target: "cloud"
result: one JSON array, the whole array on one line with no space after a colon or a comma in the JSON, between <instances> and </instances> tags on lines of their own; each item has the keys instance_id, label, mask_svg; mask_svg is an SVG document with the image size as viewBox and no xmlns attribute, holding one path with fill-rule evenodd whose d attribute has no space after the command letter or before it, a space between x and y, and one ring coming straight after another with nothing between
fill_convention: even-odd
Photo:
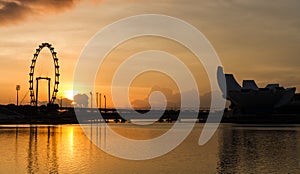
<instances>
[{"instance_id":1,"label":"cloud","mask_svg":"<svg viewBox=\"0 0 300 174\"><path fill-rule=\"evenodd\" d=\"M89 103L88 101L89 97L85 94L78 94L74 96L74 104L78 107L88 107L88 103Z\"/></svg>"},{"instance_id":2,"label":"cloud","mask_svg":"<svg viewBox=\"0 0 300 174\"><path fill-rule=\"evenodd\" d=\"M3 26L14 25L31 18L34 16L44 16L46 15L60 13L65 11L75 6L79 0L0 0L0 26Z\"/></svg>"},{"instance_id":3,"label":"cloud","mask_svg":"<svg viewBox=\"0 0 300 174\"><path fill-rule=\"evenodd\" d=\"M149 103L149 97L152 92L158 91L162 92L165 96L167 101L167 109L183 109L181 110L190 109L195 109L190 107L198 100L195 95L196 91L194 90L185 91L181 94L185 96L185 100L181 100L181 95L180 93L169 88L160 87L158 86L153 86L149 92L148 96L143 99L137 99L132 101L131 103L133 108L137 110L140 109L151 109L151 107ZM223 95L220 92L216 91L212 92L214 93L210 92L202 94L199 98L200 100L200 108L204 109L209 108L210 108L211 104L211 98L213 94L217 99L218 97ZM154 105L159 107L163 106L163 103L161 103L166 101L154 101ZM226 106L224 107L228 107L230 103L226 100ZM184 103L183 108L179 108L181 107L181 103ZM223 97L220 98L223 99Z\"/></svg>"},{"instance_id":4,"label":"cloud","mask_svg":"<svg viewBox=\"0 0 300 174\"><path fill-rule=\"evenodd\" d=\"M61 98L63 99L58 99L57 102L61 107L73 107L73 103L72 105L73 101L67 98Z\"/></svg>"},{"instance_id":5,"label":"cloud","mask_svg":"<svg viewBox=\"0 0 300 174\"><path fill-rule=\"evenodd\" d=\"M172 89L168 88L161 87L157 86L153 86L149 92L148 96L145 99L141 100L140 99L134 100L131 103L133 108L136 109L150 109L151 107L149 101L150 94L153 92L159 91L163 93L165 95L167 102L167 109L174 109L178 107L180 107L180 97L179 93L175 93ZM163 103L161 103L166 101L154 101L154 103L152 103L154 107L159 107L163 106Z\"/></svg>"}]
</instances>

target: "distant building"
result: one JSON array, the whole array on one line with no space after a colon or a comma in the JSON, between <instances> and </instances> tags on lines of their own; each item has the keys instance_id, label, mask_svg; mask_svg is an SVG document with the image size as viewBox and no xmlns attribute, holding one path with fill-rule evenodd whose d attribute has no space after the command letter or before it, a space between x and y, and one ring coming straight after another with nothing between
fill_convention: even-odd
<instances>
[{"instance_id":1,"label":"distant building","mask_svg":"<svg viewBox=\"0 0 300 174\"><path fill-rule=\"evenodd\" d=\"M231 107L235 112L242 113L266 113L274 111L274 109L287 105L293 98L295 94L296 89L295 87L291 88L286 88L282 87L278 84L269 84L263 88L258 87L254 80L244 80L242 86L238 83L232 74L224 74L222 67L218 67L218 77L221 77L225 75L226 83L226 89L222 89L223 94L226 94L226 99L231 102ZM218 78L219 83L222 81Z\"/></svg>"}]
</instances>

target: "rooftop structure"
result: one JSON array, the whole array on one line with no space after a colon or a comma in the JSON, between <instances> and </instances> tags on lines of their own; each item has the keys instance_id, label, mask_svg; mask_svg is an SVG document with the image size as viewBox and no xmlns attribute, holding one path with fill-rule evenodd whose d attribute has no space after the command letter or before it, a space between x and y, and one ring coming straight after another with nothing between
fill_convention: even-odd
<instances>
[{"instance_id":1,"label":"rooftop structure","mask_svg":"<svg viewBox=\"0 0 300 174\"><path fill-rule=\"evenodd\" d=\"M218 77L225 75L226 83L226 89L221 89L223 93L227 100L231 101L231 107L240 113L253 113L268 112L272 111L277 108L281 107L288 104L291 101L295 94L296 88L294 87L290 88L286 88L282 87L278 84L269 84L263 88L258 87L254 80L243 80L242 87L235 79L233 74L224 74L222 67L218 67ZM218 82L219 80L219 84L221 80L219 77Z\"/></svg>"}]
</instances>

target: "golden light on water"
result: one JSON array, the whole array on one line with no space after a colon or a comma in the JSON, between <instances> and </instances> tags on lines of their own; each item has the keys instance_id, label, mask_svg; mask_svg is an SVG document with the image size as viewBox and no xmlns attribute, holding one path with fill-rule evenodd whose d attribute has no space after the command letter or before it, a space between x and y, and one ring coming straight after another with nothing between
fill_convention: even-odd
<instances>
[{"instance_id":1,"label":"golden light on water","mask_svg":"<svg viewBox=\"0 0 300 174\"><path fill-rule=\"evenodd\" d=\"M70 153L72 156L74 149L74 128L73 127L69 127L68 129L69 141L69 147Z\"/></svg>"}]
</instances>

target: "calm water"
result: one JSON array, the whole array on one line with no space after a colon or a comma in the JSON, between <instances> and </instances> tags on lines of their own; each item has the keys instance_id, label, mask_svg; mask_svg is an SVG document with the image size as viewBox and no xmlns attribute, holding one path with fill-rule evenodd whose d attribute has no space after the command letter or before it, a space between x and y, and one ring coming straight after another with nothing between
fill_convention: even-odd
<instances>
[{"instance_id":1,"label":"calm water","mask_svg":"<svg viewBox=\"0 0 300 174\"><path fill-rule=\"evenodd\" d=\"M96 147L85 135L80 127L76 125L50 126L31 126L27 125L17 126L0 126L0 173L300 173L300 125L294 125L290 127L280 126L243 126L223 123L211 140L205 146L199 146L197 143L203 124L197 124L190 136L179 146L169 153L161 157L149 160L141 161L135 161L125 160L108 155ZM114 129L125 136L136 139L144 139L157 136L165 132L170 128L171 124L157 124L150 127L144 128L135 127L128 124L113 124Z\"/></svg>"}]
</instances>

